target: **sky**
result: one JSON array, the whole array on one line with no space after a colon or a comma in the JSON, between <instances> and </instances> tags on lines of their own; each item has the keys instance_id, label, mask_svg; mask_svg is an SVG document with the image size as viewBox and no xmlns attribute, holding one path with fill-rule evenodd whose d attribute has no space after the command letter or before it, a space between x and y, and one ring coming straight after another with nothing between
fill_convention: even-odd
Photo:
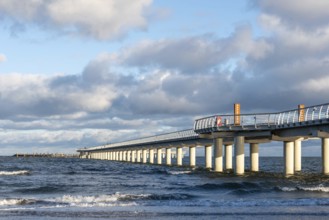
<instances>
[{"instance_id":1,"label":"sky","mask_svg":"<svg viewBox=\"0 0 329 220\"><path fill-rule=\"evenodd\" d=\"M241 113L272 112L295 109L299 103L308 106L328 102L329 66L329 1L325 0L242 0L236 1L188 0L5 0L0 1L0 155L11 155L15 153L75 153L77 148L94 146L163 133L192 128L195 119L206 115L233 113L233 103L241 103ZM261 155L282 155L282 143L261 148ZM304 147L306 155L318 155L320 151L319 142Z\"/></svg>"}]
</instances>

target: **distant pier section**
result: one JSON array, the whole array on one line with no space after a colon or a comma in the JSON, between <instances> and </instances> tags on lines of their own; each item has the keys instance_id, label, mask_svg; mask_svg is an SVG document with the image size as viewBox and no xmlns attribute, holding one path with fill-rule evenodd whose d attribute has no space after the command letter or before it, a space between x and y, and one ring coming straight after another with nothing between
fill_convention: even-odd
<instances>
[{"instance_id":1,"label":"distant pier section","mask_svg":"<svg viewBox=\"0 0 329 220\"><path fill-rule=\"evenodd\" d=\"M13 157L27 157L44 158L77 158L80 156L77 154L71 154L55 153L35 153L31 154L21 153L16 153L18 154L14 154Z\"/></svg>"}]
</instances>

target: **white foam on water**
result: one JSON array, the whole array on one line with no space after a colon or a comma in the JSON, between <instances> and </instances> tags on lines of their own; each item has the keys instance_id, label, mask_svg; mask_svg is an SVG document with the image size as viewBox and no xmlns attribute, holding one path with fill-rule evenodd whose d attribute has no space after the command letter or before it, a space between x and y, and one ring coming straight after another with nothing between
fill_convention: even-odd
<instances>
[{"instance_id":1,"label":"white foam on water","mask_svg":"<svg viewBox=\"0 0 329 220\"><path fill-rule=\"evenodd\" d=\"M21 206L34 204L38 201L34 199L17 198L3 198L5 199L0 199L0 207L3 206Z\"/></svg>"},{"instance_id":2,"label":"white foam on water","mask_svg":"<svg viewBox=\"0 0 329 220\"><path fill-rule=\"evenodd\" d=\"M321 184L322 185L311 187L299 187L297 188L304 191L319 192L329 192L329 187L326 187Z\"/></svg>"},{"instance_id":3,"label":"white foam on water","mask_svg":"<svg viewBox=\"0 0 329 220\"><path fill-rule=\"evenodd\" d=\"M24 199L1 199L0 202L0 206L11 206L18 205L23 203Z\"/></svg>"},{"instance_id":4,"label":"white foam on water","mask_svg":"<svg viewBox=\"0 0 329 220\"><path fill-rule=\"evenodd\" d=\"M134 206L138 205L134 202L129 200L136 198L142 198L148 195L146 195L140 194L142 195L135 195L123 194L115 193L117 194L108 195L86 196L81 196L65 195L59 198L57 198L53 201L60 203L66 203L70 206L81 207L102 207L121 206ZM124 200L127 199L127 201Z\"/></svg>"},{"instance_id":5,"label":"white foam on water","mask_svg":"<svg viewBox=\"0 0 329 220\"><path fill-rule=\"evenodd\" d=\"M20 170L18 171L0 171L0 176L3 175L3 176L18 175L23 175L28 174L31 172L27 170Z\"/></svg>"},{"instance_id":6,"label":"white foam on water","mask_svg":"<svg viewBox=\"0 0 329 220\"><path fill-rule=\"evenodd\" d=\"M174 175L178 175L187 174L191 173L191 171L168 171L169 174Z\"/></svg>"},{"instance_id":7,"label":"white foam on water","mask_svg":"<svg viewBox=\"0 0 329 220\"><path fill-rule=\"evenodd\" d=\"M286 192L300 191L313 192L329 192L329 187L324 186L321 184L317 186L304 186L288 187L279 187L280 190Z\"/></svg>"},{"instance_id":8,"label":"white foam on water","mask_svg":"<svg viewBox=\"0 0 329 220\"><path fill-rule=\"evenodd\" d=\"M297 187L278 187L281 191L288 192L297 191Z\"/></svg>"}]
</instances>

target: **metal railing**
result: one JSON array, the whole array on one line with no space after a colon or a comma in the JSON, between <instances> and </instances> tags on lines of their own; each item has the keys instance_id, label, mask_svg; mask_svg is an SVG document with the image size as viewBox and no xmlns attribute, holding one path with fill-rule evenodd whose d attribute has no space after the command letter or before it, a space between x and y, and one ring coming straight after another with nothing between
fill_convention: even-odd
<instances>
[{"instance_id":1,"label":"metal railing","mask_svg":"<svg viewBox=\"0 0 329 220\"><path fill-rule=\"evenodd\" d=\"M214 131L236 130L247 129L273 129L287 125L292 125L299 122L301 123L303 122L327 119L329 118L329 103L324 104L286 111L274 113L246 114L236 115L215 115L199 119L196 120L194 124L194 131L197 133L208 133ZM239 123L235 123L236 119L239 118Z\"/></svg>"},{"instance_id":2,"label":"metal railing","mask_svg":"<svg viewBox=\"0 0 329 220\"><path fill-rule=\"evenodd\" d=\"M104 149L115 148L125 147L142 146L148 144L148 145L153 144L158 144L166 142L180 141L194 139L198 138L198 134L193 131L195 130L191 129L189 130L185 130L174 132L163 134L148 137L137 139L120 142L116 143L108 144L101 146L94 147L88 148L82 148L77 151L95 151Z\"/></svg>"}]
</instances>

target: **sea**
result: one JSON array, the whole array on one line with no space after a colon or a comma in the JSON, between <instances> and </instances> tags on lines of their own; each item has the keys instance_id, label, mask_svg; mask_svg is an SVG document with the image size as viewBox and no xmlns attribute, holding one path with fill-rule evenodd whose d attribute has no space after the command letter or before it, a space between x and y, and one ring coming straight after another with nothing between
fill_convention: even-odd
<instances>
[{"instance_id":1,"label":"sea","mask_svg":"<svg viewBox=\"0 0 329 220\"><path fill-rule=\"evenodd\" d=\"M197 167L193 168L188 167L188 157L184 158L184 163L183 167L132 163L101 160L92 160L73 158L30 158L0 157L0 219L95 219L226 219L329 219L329 177L321 175L321 158L302 158L302 172L288 178L283 176L283 159L279 157L260 157L260 173L250 173L246 164L246 174L242 176L236 176L230 172L220 174L204 169L204 161L202 157L197 158Z\"/></svg>"}]
</instances>

